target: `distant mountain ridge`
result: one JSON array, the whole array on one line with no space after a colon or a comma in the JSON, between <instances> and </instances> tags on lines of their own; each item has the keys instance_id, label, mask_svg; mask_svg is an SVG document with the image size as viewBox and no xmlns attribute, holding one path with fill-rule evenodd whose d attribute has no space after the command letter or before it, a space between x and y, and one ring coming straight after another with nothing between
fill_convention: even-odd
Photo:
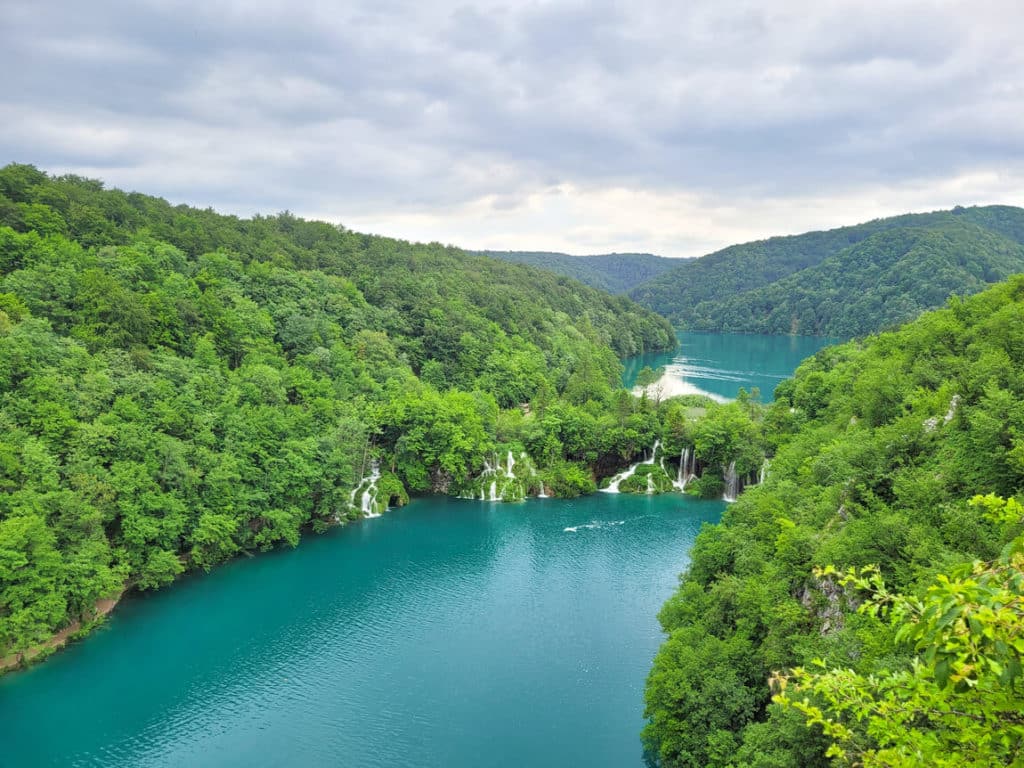
<instances>
[{"instance_id":1,"label":"distant mountain ridge","mask_svg":"<svg viewBox=\"0 0 1024 768\"><path fill-rule=\"evenodd\" d=\"M554 252L510 251L476 251L475 253L506 261L525 264L545 269L571 278L590 286L615 294L621 294L675 267L678 260L646 253L617 253L583 256Z\"/></svg>"},{"instance_id":2,"label":"distant mountain ridge","mask_svg":"<svg viewBox=\"0 0 1024 768\"><path fill-rule=\"evenodd\" d=\"M950 295L969 295L1024 269L1024 209L1008 206L983 206L898 216L840 228L735 245L700 258L674 261L673 268L628 291L630 297L670 319L676 326L697 330L755 333L852 336L880 330L914 318L923 311L942 305Z\"/></svg>"}]
</instances>

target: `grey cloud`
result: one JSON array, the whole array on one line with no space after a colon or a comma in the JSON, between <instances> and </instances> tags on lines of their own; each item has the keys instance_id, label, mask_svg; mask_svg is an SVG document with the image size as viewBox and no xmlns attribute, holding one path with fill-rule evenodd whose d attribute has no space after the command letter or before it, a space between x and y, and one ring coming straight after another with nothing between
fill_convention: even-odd
<instances>
[{"instance_id":1,"label":"grey cloud","mask_svg":"<svg viewBox=\"0 0 1024 768\"><path fill-rule=\"evenodd\" d=\"M493 194L502 210L552 181L716 194L759 192L782 197L820 188L839 195L846 186L1024 166L1024 141L1016 128L1024 117L1024 95L1015 81L1023 60L1011 33L1024 18L1015 1L977 5L892 3L865 12L861 4L776 3L768 6L691 2L477 4L356 0L348 3L8 2L0 12L0 64L9 75L0 102L8 121L0 127L0 162L19 160L57 168L90 168L116 182L186 200L230 205L237 210L337 207L339 212L410 207L439 209Z\"/></svg>"}]
</instances>

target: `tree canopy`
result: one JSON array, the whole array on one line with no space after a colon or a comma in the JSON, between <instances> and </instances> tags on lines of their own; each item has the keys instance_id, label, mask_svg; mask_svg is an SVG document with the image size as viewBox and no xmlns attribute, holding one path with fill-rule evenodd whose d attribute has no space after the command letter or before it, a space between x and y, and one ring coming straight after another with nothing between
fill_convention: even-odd
<instances>
[{"instance_id":1,"label":"tree canopy","mask_svg":"<svg viewBox=\"0 0 1024 768\"><path fill-rule=\"evenodd\" d=\"M821 351L801 365L793 379L781 384L764 417L764 433L774 453L765 483L749 489L726 511L720 524L706 527L696 540L689 569L659 616L668 636L648 677L646 743L653 758L666 766L827 766L831 755L852 765L1015 765L1022 757L1020 713L1020 501L1024 480L1024 277L1018 276L971 298L957 299L898 330ZM782 699L773 704L769 679L790 681ZM888 613L858 607L886 604Z\"/></svg>"},{"instance_id":2,"label":"tree canopy","mask_svg":"<svg viewBox=\"0 0 1024 768\"><path fill-rule=\"evenodd\" d=\"M622 375L618 357L676 344L669 323L632 303L551 274L434 244L415 244L352 232L339 226L283 214L240 219L115 189L77 176L52 177L28 165L0 168L0 658L29 649L78 619L90 620L95 603L128 587L156 589L189 568L209 568L239 552L297 543L302 534L408 498L408 491L464 491L496 453L536 451L538 471L555 493L579 493L593 487L593 471L577 428L594 429Z\"/></svg>"},{"instance_id":3,"label":"tree canopy","mask_svg":"<svg viewBox=\"0 0 1024 768\"><path fill-rule=\"evenodd\" d=\"M1024 269L1024 209L1006 206L986 206L893 217L847 227L736 245L697 259L681 260L676 267L630 290L629 296L669 318L680 327L697 330L754 333L775 333L851 337L890 328L917 317L922 311L939 307L952 295L967 296Z\"/></svg>"},{"instance_id":4,"label":"tree canopy","mask_svg":"<svg viewBox=\"0 0 1024 768\"><path fill-rule=\"evenodd\" d=\"M621 294L679 265L677 260L645 253L620 253L580 256L551 252L497 251L479 251L480 254L510 262L524 264L551 271L613 294Z\"/></svg>"}]
</instances>

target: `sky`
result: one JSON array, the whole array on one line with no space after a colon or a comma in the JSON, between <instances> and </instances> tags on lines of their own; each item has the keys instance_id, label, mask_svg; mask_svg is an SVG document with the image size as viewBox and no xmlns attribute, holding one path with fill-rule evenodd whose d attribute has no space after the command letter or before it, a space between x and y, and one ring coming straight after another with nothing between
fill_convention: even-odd
<instances>
[{"instance_id":1,"label":"sky","mask_svg":"<svg viewBox=\"0 0 1024 768\"><path fill-rule=\"evenodd\" d=\"M442 0L230 1L0 0L0 163L29 162L47 171L97 177L112 186L244 216L285 210L374 233L481 249L553 250L573 253L650 252L676 257L698 256L732 243L849 224L887 215L973 204L1024 204L1024 4L1020 0L744 2L694 0L609 2L446 2Z\"/></svg>"}]
</instances>

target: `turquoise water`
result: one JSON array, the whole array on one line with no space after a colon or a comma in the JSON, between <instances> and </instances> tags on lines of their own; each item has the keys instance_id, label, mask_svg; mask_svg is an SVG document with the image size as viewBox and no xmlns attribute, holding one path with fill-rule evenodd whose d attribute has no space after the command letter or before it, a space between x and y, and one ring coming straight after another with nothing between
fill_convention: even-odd
<instances>
[{"instance_id":1,"label":"turquoise water","mask_svg":"<svg viewBox=\"0 0 1024 768\"><path fill-rule=\"evenodd\" d=\"M640 742L643 685L661 636L655 616L687 561L687 552L702 523L719 519L723 505L678 496L636 497L597 494L576 501L538 500L508 505L430 498L321 536L308 535L299 547L242 559L149 596L125 599L102 630L33 669L0 678L0 766L435 766L449 768L485 766L643 766Z\"/></svg>"},{"instance_id":2,"label":"turquoise water","mask_svg":"<svg viewBox=\"0 0 1024 768\"><path fill-rule=\"evenodd\" d=\"M640 767L644 681L662 637L655 615L676 584L699 526L718 519L724 505L679 496L638 497L597 494L578 500L533 500L517 505L430 498L321 536L308 535L299 547L241 559L148 596L126 598L102 630L31 670L0 677L0 768L30 766L262 766L445 767ZM682 352L627 360L627 385L643 365L679 365L674 371L705 391L732 398L740 387L759 386L766 397L802 358L829 342L824 339L679 333Z\"/></svg>"},{"instance_id":3,"label":"turquoise water","mask_svg":"<svg viewBox=\"0 0 1024 768\"><path fill-rule=\"evenodd\" d=\"M665 365L672 376L687 382L703 392L733 399L741 386L749 392L754 387L759 387L763 402L771 400L775 386L793 373L799 362L826 346L837 343L839 339L819 337L748 335L687 332L679 331L677 335L680 346L676 351L646 354L625 360L624 385L632 387L640 369L646 365L656 368Z\"/></svg>"}]
</instances>

